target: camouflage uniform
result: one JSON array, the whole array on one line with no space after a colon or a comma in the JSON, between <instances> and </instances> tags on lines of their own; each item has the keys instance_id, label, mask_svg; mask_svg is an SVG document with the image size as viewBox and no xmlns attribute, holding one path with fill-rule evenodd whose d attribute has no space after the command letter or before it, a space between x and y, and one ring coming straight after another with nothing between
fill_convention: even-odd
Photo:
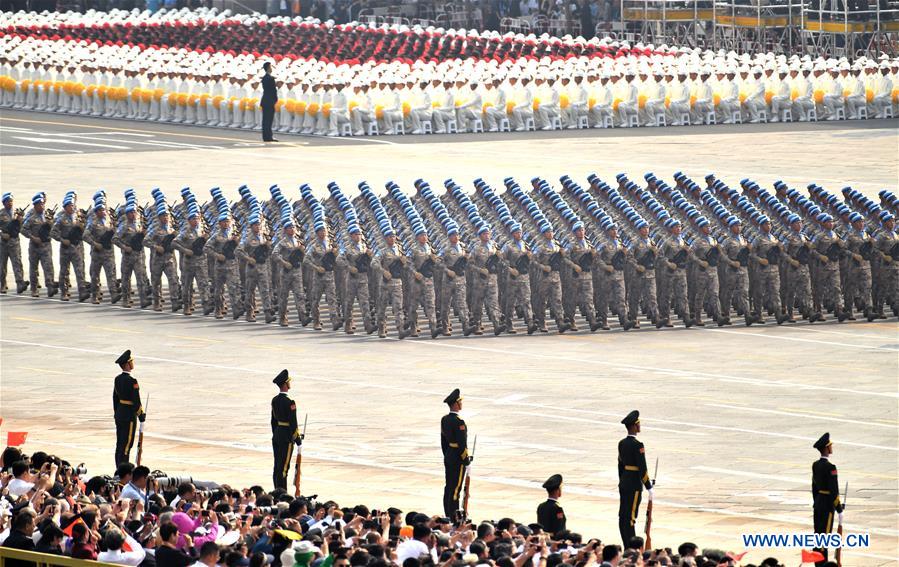
<instances>
[{"instance_id":1,"label":"camouflage uniform","mask_svg":"<svg viewBox=\"0 0 899 567\"><path fill-rule=\"evenodd\" d=\"M894 315L899 314L899 236L895 231L884 228L877 235L876 246L880 253L879 257L878 282L878 292L875 304L878 313L883 314L883 304L885 303L892 308Z\"/></svg>"},{"instance_id":2,"label":"camouflage uniform","mask_svg":"<svg viewBox=\"0 0 899 567\"><path fill-rule=\"evenodd\" d=\"M647 309L647 315L654 324L658 322L658 314L657 291L655 277L655 260L657 252L657 248L651 237L643 238L637 237L631 247L629 256L632 278L627 285L629 314L630 320L637 320L641 302Z\"/></svg>"},{"instance_id":3,"label":"camouflage uniform","mask_svg":"<svg viewBox=\"0 0 899 567\"><path fill-rule=\"evenodd\" d=\"M246 320L254 323L257 310L256 297L257 287L261 296L263 309L268 323L274 320L274 311L272 307L270 283L271 283L271 274L268 259L271 249L271 244L261 231L257 234L249 227L241 240L236 252L237 257L245 262L245 302ZM264 254L265 257L256 258L256 254Z\"/></svg>"},{"instance_id":4,"label":"camouflage uniform","mask_svg":"<svg viewBox=\"0 0 899 567\"><path fill-rule=\"evenodd\" d=\"M469 312L467 300L467 288L464 268L454 268L461 259L467 260L467 254L461 242L454 244L448 243L442 254L442 262L444 270L444 276L441 288L439 323L441 330L448 334L450 326L449 322L451 307L458 315L465 333L469 328Z\"/></svg>"},{"instance_id":5,"label":"camouflage uniform","mask_svg":"<svg viewBox=\"0 0 899 567\"><path fill-rule=\"evenodd\" d=\"M224 248L234 246L236 251L237 236L232 236L232 229L223 230L219 228L214 235L206 243L205 248L206 254L225 255L224 260L217 256L215 258L213 286L213 299L215 307L215 316L220 319L224 317L225 310L224 293L227 285L230 302L232 317L236 320L245 312L241 301L237 261L237 254L226 254Z\"/></svg>"},{"instance_id":6,"label":"camouflage uniform","mask_svg":"<svg viewBox=\"0 0 899 567\"><path fill-rule=\"evenodd\" d=\"M546 312L547 302L560 330L566 329L563 319L563 313L560 270L563 264L562 256L563 252L557 242L541 236L533 257L537 261L538 297L535 308L535 319L541 331L546 332Z\"/></svg>"},{"instance_id":7,"label":"camouflage uniform","mask_svg":"<svg viewBox=\"0 0 899 567\"><path fill-rule=\"evenodd\" d=\"M113 239L113 243L122 249L121 270L121 291L127 307L131 307L131 278L133 273L136 279L141 304L142 308L150 303L146 287L146 269L142 244L135 246L130 246L142 231L138 220L132 223L126 219L122 221Z\"/></svg>"},{"instance_id":8,"label":"camouflage uniform","mask_svg":"<svg viewBox=\"0 0 899 567\"><path fill-rule=\"evenodd\" d=\"M74 271L80 302L89 297L89 291L85 285L83 247L80 239L67 245L62 241L67 239L71 231L81 227L77 212L71 215L62 210L56 217L50 235L54 239L60 242L60 262L59 283L62 301L68 300L68 277L70 268Z\"/></svg>"},{"instance_id":9,"label":"camouflage uniform","mask_svg":"<svg viewBox=\"0 0 899 567\"><path fill-rule=\"evenodd\" d=\"M371 333L374 329L370 304L369 283L369 272L371 265L371 255L364 241L360 239L359 243L349 241L346 246L345 252L341 255L340 260L344 265L346 276L346 282L343 305L344 322L345 332L351 333L354 327L353 314L354 303L358 300L364 327L366 333Z\"/></svg>"},{"instance_id":10,"label":"camouflage uniform","mask_svg":"<svg viewBox=\"0 0 899 567\"><path fill-rule=\"evenodd\" d=\"M718 242L710 235L698 234L692 245L692 253L694 260L695 280L696 292L693 300L692 317L696 323L702 325L702 313L704 308L708 302L709 314L713 319L720 320L719 280L717 269L717 257L720 253Z\"/></svg>"},{"instance_id":11,"label":"camouflage uniform","mask_svg":"<svg viewBox=\"0 0 899 567\"><path fill-rule=\"evenodd\" d=\"M840 283L840 261L844 253L845 242L833 231L824 230L815 238L814 246L818 263L817 273L818 277L817 281L819 305L817 311L822 313L824 308L832 308L837 316L842 316L843 308L843 296Z\"/></svg>"},{"instance_id":12,"label":"camouflage uniform","mask_svg":"<svg viewBox=\"0 0 899 567\"><path fill-rule=\"evenodd\" d=\"M763 309L768 308L773 311L779 323L782 319L782 306L780 296L780 278L779 265L783 247L777 237L770 233L762 233L752 242L752 256L757 265L758 284L756 291L755 303L758 311L759 319L763 318Z\"/></svg>"},{"instance_id":13,"label":"camouflage uniform","mask_svg":"<svg viewBox=\"0 0 899 567\"><path fill-rule=\"evenodd\" d=\"M660 316L666 323L670 323L672 305L676 315L683 321L687 322L689 319L687 275L687 265L689 257L689 251L683 238L678 235L672 235L663 241L660 248L660 257L662 261L659 270L659 304Z\"/></svg>"},{"instance_id":14,"label":"camouflage uniform","mask_svg":"<svg viewBox=\"0 0 899 567\"><path fill-rule=\"evenodd\" d=\"M16 217L15 209L4 207L0 208L0 287L5 291L6 285L7 259L12 265L14 278L19 287L25 289L25 284L19 236L19 231L21 228L11 232L9 225ZM16 222L21 222L21 219Z\"/></svg>"},{"instance_id":15,"label":"camouflage uniform","mask_svg":"<svg viewBox=\"0 0 899 567\"><path fill-rule=\"evenodd\" d=\"M723 250L725 258L724 262L725 276L721 292L721 305L724 317L728 317L735 298L738 312L742 313L748 325L753 321L749 300L749 267L750 245L741 234L730 234L724 243Z\"/></svg>"},{"instance_id":16,"label":"camouflage uniform","mask_svg":"<svg viewBox=\"0 0 899 567\"><path fill-rule=\"evenodd\" d=\"M507 266L508 278L508 284L505 299L504 311L505 315L505 324L507 331L514 332L512 321L516 309L521 309L524 321L530 334L535 330L531 300L530 275L529 277L530 252L526 243L523 239L517 241L513 240L507 243L502 250L502 257Z\"/></svg>"},{"instance_id":17,"label":"camouflage uniform","mask_svg":"<svg viewBox=\"0 0 899 567\"><path fill-rule=\"evenodd\" d=\"M293 294L295 306L300 323L304 325L308 324L308 319L306 303L306 297L303 282L303 267L301 255L297 250L304 251L304 246L296 236L289 236L285 234L281 237L276 246L273 255L281 264L280 290L278 295L279 305L279 310L278 314L279 322L282 326L288 326L287 308L291 293Z\"/></svg>"},{"instance_id":18,"label":"camouflage uniform","mask_svg":"<svg viewBox=\"0 0 899 567\"><path fill-rule=\"evenodd\" d=\"M415 337L417 333L418 307L422 306L425 314L428 318L432 339L439 333L436 319L435 300L434 273L437 268L437 256L429 243L420 243L416 241L411 248L411 268L413 272L411 281L412 287L412 295L409 308L410 328Z\"/></svg>"},{"instance_id":19,"label":"camouflage uniform","mask_svg":"<svg viewBox=\"0 0 899 567\"><path fill-rule=\"evenodd\" d=\"M143 244L145 248L150 249L150 276L153 295L153 306L155 310L160 311L162 298L162 275L165 274L168 284L172 312L180 309L179 301L180 285L177 270L175 264L173 243L175 235L173 230L169 224L163 225L157 221L148 232ZM160 253L159 247L163 249Z\"/></svg>"},{"instance_id":20,"label":"camouflage uniform","mask_svg":"<svg viewBox=\"0 0 899 567\"><path fill-rule=\"evenodd\" d=\"M91 260L90 269L90 275L91 289L94 303L99 303L100 299L99 291L101 270L105 271L107 287L112 295L111 299L114 304L118 299L119 293L116 283L117 276L115 262L115 257L112 240L115 233L115 228L108 216L100 217L94 214L88 223L84 236L84 240L90 247Z\"/></svg>"},{"instance_id":21,"label":"camouflage uniform","mask_svg":"<svg viewBox=\"0 0 899 567\"><path fill-rule=\"evenodd\" d=\"M598 321L603 328L607 328L609 305L615 311L622 327L629 327L628 312L626 297L625 272L624 271L628 261L628 251L617 238L615 240L604 244L599 250L598 269L593 272L601 274L598 310Z\"/></svg>"},{"instance_id":22,"label":"camouflage uniform","mask_svg":"<svg viewBox=\"0 0 899 567\"><path fill-rule=\"evenodd\" d=\"M809 240L803 233L790 230L786 244L787 264L785 273L786 281L784 302L788 321L793 318L793 309L798 307L802 316L809 319L812 315L812 295L810 271L811 251L811 244Z\"/></svg>"},{"instance_id":23,"label":"camouflage uniform","mask_svg":"<svg viewBox=\"0 0 899 567\"><path fill-rule=\"evenodd\" d=\"M479 240L471 246L469 266L472 274L472 292L471 321L476 333L481 325L482 310L486 306L487 315L493 325L495 334L499 334L503 328L500 321L500 314L498 299L497 275L500 267L497 247L493 239L485 243Z\"/></svg>"},{"instance_id":24,"label":"camouflage uniform","mask_svg":"<svg viewBox=\"0 0 899 567\"><path fill-rule=\"evenodd\" d=\"M403 308L404 297L403 280L405 269L406 259L399 244L389 247L385 244L372 262L373 268L381 271L382 282L380 286L377 319L380 337L386 336L386 312L388 304L391 305L395 320L396 329L401 339L405 336L405 314Z\"/></svg>"},{"instance_id":25,"label":"camouflage uniform","mask_svg":"<svg viewBox=\"0 0 899 567\"><path fill-rule=\"evenodd\" d=\"M848 260L847 295L848 299L846 308L851 314L856 304L860 305L866 317L872 318L873 309L871 260L873 253L874 241L864 230L860 231L853 229L848 233L846 240L849 256Z\"/></svg>"},{"instance_id":26,"label":"camouflage uniform","mask_svg":"<svg viewBox=\"0 0 899 567\"><path fill-rule=\"evenodd\" d=\"M175 248L179 250L182 262L182 287L181 298L184 314L189 316L193 309L193 282L195 281L201 300L205 316L211 313L213 308L210 296L207 259L205 253L205 237L200 226L193 228L186 220L173 244ZM197 242L197 250L193 249ZM198 242L200 238L204 240Z\"/></svg>"},{"instance_id":27,"label":"camouflage uniform","mask_svg":"<svg viewBox=\"0 0 899 567\"><path fill-rule=\"evenodd\" d=\"M22 234L29 239L29 265L30 285L33 296L38 297L37 289L39 276L38 265L43 269L45 285L50 296L55 292L56 286L54 274L55 270L52 261L52 248L49 235L50 224L46 221L45 212L37 213L33 208L28 211L23 222Z\"/></svg>"},{"instance_id":28,"label":"camouflage uniform","mask_svg":"<svg viewBox=\"0 0 899 567\"><path fill-rule=\"evenodd\" d=\"M304 261L311 268L312 280L311 295L310 299L313 323L317 329L321 329L320 316L320 301L323 294L328 305L330 320L333 329L337 330L342 323L338 310L335 282L334 268L337 258L336 252L332 249L328 240L320 240L316 237L309 246ZM331 259L326 262L325 257Z\"/></svg>"},{"instance_id":29,"label":"camouflage uniform","mask_svg":"<svg viewBox=\"0 0 899 567\"><path fill-rule=\"evenodd\" d=\"M593 270L596 257L595 251L586 239L577 240L573 239L567 250L565 260L567 267L571 269L571 275L574 292L575 307L580 308L582 314L587 320L591 327L591 331L595 331L598 327L596 317L596 311L593 296ZM574 323L574 313L572 308L571 318L572 326Z\"/></svg>"}]
</instances>

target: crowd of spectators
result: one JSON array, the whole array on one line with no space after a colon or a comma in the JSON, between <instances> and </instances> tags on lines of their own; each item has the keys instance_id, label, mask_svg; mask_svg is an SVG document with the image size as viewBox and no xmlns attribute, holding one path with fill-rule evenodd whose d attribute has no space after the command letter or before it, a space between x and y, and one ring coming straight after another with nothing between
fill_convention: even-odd
<instances>
[{"instance_id":1,"label":"crowd of spectators","mask_svg":"<svg viewBox=\"0 0 899 567\"><path fill-rule=\"evenodd\" d=\"M7 447L0 458L0 546L9 548L138 567L263 567L525 567L664 567L733 567L740 562L734 555L685 543L675 548L643 549L643 539L637 536L625 547L567 531L547 535L539 524L505 518L476 523L392 508L380 510L363 505L347 507L312 496L295 498L283 490L266 491L259 485L240 490L210 482L166 476L145 466L120 465L114 476L90 476L86 470L41 451L26 456L17 448ZM7 558L8 567L27 567L33 563ZM763 560L761 567L779 567L774 558Z\"/></svg>"}]
</instances>

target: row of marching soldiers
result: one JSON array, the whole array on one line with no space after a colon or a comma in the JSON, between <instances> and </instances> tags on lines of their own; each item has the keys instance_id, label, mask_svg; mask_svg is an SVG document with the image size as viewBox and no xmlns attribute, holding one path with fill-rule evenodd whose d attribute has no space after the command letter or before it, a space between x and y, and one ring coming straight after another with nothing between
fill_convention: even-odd
<instances>
[{"instance_id":1,"label":"row of marching soldiers","mask_svg":"<svg viewBox=\"0 0 899 567\"><path fill-rule=\"evenodd\" d=\"M258 200L245 185L239 189L241 199L231 205L216 187L209 202L201 204L189 188L181 190L181 202L170 206L162 190L153 190L153 202L140 206L132 189L125 192L125 204L109 208L104 191L95 193L90 207L79 210L75 191L66 194L60 211L47 209L43 193L36 194L27 213L14 207L13 195L4 193L0 221L4 291L9 258L21 294L30 285L23 278L19 239L28 239L31 292L38 297L39 268L43 270L48 295L69 299L70 272L74 272L79 300L103 300L102 274L112 302L132 307L132 278L136 283L141 308L164 309L162 277L166 276L171 309L190 315L197 303L205 313L255 321L260 307L266 321L289 325L288 311L295 311L297 323L322 329L320 304L323 297L332 329L353 333L360 318L366 332L386 336L388 310L400 338L419 335L418 314L422 311L432 337L452 334L455 319L464 335L482 334L485 311L494 333L516 333L515 319L521 319L527 332L548 332L547 310L559 333L578 330L576 313L580 311L591 331L608 328L608 313L616 315L623 330L639 327L641 314L658 327L672 326L673 314L687 326L702 325L704 313L719 325L729 324L732 309L749 325L773 316L777 323L794 322L796 313L813 323L830 311L842 322L859 310L869 320L885 316L884 306L899 310L899 247L894 222L899 202L894 194L882 190L879 204L847 186L841 199L813 183L806 196L778 181L771 192L744 178L738 191L709 175L704 188L678 171L673 185L646 173L643 187L621 173L614 188L592 174L585 189L565 175L558 190L536 177L527 192L509 177L501 194L479 178L471 195L450 179L440 195L421 179L410 196L392 181L381 198L364 182L352 202L333 181L328 186L330 197L321 203L306 184L293 204L273 185L270 200ZM54 277L52 240L59 241L59 278ZM85 243L90 254L89 279L85 275Z\"/></svg>"}]
</instances>

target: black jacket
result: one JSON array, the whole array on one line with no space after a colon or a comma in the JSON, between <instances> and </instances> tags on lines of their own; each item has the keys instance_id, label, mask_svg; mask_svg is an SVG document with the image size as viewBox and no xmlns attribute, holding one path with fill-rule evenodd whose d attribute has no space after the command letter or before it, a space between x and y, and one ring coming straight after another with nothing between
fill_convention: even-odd
<instances>
[{"instance_id":1,"label":"black jacket","mask_svg":"<svg viewBox=\"0 0 899 567\"><path fill-rule=\"evenodd\" d=\"M27 551L35 551L35 545L32 538L17 530L11 530L9 535L2 545L2 547ZM4 564L8 567L35 567L35 563L16 559L7 559Z\"/></svg>"},{"instance_id":2,"label":"black jacket","mask_svg":"<svg viewBox=\"0 0 899 567\"><path fill-rule=\"evenodd\" d=\"M260 105L273 107L278 100L276 86L274 78L269 74L265 74L261 80L263 90L263 94L260 101Z\"/></svg>"},{"instance_id":3,"label":"black jacket","mask_svg":"<svg viewBox=\"0 0 899 567\"><path fill-rule=\"evenodd\" d=\"M556 534L566 529L566 523L567 519L561 506L559 506L557 501L552 499L548 499L537 507L537 521L547 533Z\"/></svg>"}]
</instances>

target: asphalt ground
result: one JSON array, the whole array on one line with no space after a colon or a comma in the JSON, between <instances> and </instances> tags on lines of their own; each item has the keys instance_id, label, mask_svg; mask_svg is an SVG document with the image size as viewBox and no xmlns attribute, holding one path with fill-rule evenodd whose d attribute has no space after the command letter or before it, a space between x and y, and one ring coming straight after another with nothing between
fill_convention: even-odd
<instances>
[{"instance_id":1,"label":"asphalt ground","mask_svg":"<svg viewBox=\"0 0 899 567\"><path fill-rule=\"evenodd\" d=\"M282 368L291 368L300 413L309 413L303 489L351 506L357 502L439 512L443 483L438 428L446 392L461 386L466 398L464 417L478 440L472 495L473 517L533 521L544 478L558 472L566 476L563 502L572 530L617 541L616 445L624 433L619 421L630 409L640 408L649 462L660 459L652 537L658 545L676 546L686 540L739 552L742 533L811 531L810 467L817 454L811 445L824 430L832 434L841 481L850 483L844 531L870 533L871 549L844 551L844 565L894 565L899 554L899 403L899 328L895 320L782 326L671 329L549 335L393 340L164 313L0 295L0 410L4 431L29 431L26 449L55 451L99 474L111 472L114 440L110 394L115 358L126 348L134 349L142 391L151 394L144 458L154 468L242 485L268 482L271 470L269 412L273 376ZM291 189L307 181L322 195L325 181L336 178L352 196L356 182L427 178L434 186L447 176L466 182L481 175L498 186L503 177L547 176L654 172L668 177L677 168L694 177L715 170L731 185L748 176L768 184L779 178L801 187L814 180L835 191L847 183L872 195L897 184L896 122L861 129L850 123L759 127L714 127L682 136L652 128L612 138L604 132L513 135L501 143L477 136L452 136L450 142L406 138L399 144L295 138L310 145L228 146L252 141L254 133L211 130L211 135L241 140L202 140L171 135L205 133L206 129L6 112L0 125L46 132L87 132L87 126L133 128L159 142L181 141L218 148L140 148L15 156L0 148L0 183L23 203L36 190L46 190L52 203L73 187L85 198L103 186L115 203L124 187L135 187L144 200L156 185L175 195L186 184L199 193L219 184L231 195L242 182L262 192L273 182ZM799 549L752 550L745 560L757 562L770 555L798 563Z\"/></svg>"}]
</instances>

